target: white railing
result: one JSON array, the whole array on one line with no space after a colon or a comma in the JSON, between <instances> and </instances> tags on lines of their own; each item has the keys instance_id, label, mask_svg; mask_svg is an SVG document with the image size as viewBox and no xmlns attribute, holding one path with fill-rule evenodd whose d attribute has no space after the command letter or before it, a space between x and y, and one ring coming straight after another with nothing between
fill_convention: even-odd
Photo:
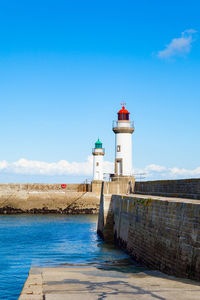
<instances>
[{"instance_id":1,"label":"white railing","mask_svg":"<svg viewBox=\"0 0 200 300\"><path fill-rule=\"evenodd\" d=\"M122 120L124 121L113 121L112 126L112 128L121 127L119 128L123 127L128 128L126 127L130 128L134 128L134 121Z\"/></svg>"},{"instance_id":2,"label":"white railing","mask_svg":"<svg viewBox=\"0 0 200 300\"><path fill-rule=\"evenodd\" d=\"M92 151L92 153L96 152L96 153L100 152L99 153L103 152L105 155L105 148L93 148ZM99 150L101 151L98 151Z\"/></svg>"}]
</instances>

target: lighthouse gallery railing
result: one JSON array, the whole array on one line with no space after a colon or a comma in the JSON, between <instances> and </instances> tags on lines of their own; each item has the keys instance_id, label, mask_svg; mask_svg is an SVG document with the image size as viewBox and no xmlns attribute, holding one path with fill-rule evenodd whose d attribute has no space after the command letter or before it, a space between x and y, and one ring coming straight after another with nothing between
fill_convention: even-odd
<instances>
[{"instance_id":1,"label":"lighthouse gallery railing","mask_svg":"<svg viewBox=\"0 0 200 300\"><path fill-rule=\"evenodd\" d=\"M134 121L129 121L123 120L125 121L113 121L112 126L112 128L121 127L124 127L135 128L134 125ZM120 126L119 125L120 123Z\"/></svg>"}]
</instances>

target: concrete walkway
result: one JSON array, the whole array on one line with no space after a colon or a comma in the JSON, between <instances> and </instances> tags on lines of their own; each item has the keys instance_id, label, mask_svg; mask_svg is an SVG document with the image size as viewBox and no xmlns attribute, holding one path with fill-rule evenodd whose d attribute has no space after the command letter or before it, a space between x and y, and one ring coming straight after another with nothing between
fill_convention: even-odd
<instances>
[{"instance_id":1,"label":"concrete walkway","mask_svg":"<svg viewBox=\"0 0 200 300\"><path fill-rule=\"evenodd\" d=\"M103 299L116 300L129 299L138 300L200 300L200 284L197 282L185 279L181 279L165 275L156 271L149 271L134 273L126 273L115 271L103 270L92 267L68 267L66 268L35 268L31 269L27 280L25 284L20 297L19 300L89 300L105 300Z\"/></svg>"}]
</instances>

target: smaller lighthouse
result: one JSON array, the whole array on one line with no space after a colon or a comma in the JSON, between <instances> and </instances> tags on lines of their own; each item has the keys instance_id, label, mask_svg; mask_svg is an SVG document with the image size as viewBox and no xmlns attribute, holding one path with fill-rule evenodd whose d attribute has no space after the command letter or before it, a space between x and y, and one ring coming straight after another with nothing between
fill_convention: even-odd
<instances>
[{"instance_id":1,"label":"smaller lighthouse","mask_svg":"<svg viewBox=\"0 0 200 300\"><path fill-rule=\"evenodd\" d=\"M98 139L96 143L95 144L95 149L94 147L92 151L93 157L93 181L103 181L103 157L105 153L105 149L102 146L102 142Z\"/></svg>"}]
</instances>

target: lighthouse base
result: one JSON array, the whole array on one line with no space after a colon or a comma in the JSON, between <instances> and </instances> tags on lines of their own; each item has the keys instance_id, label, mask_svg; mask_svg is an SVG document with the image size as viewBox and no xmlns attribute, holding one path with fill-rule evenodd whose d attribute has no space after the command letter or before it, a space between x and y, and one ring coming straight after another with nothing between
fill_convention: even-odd
<instances>
[{"instance_id":1,"label":"lighthouse base","mask_svg":"<svg viewBox=\"0 0 200 300\"><path fill-rule=\"evenodd\" d=\"M92 192L93 192L98 195L99 195L101 194L102 186L103 181L101 180L94 180L91 182L91 186Z\"/></svg>"},{"instance_id":2,"label":"lighthouse base","mask_svg":"<svg viewBox=\"0 0 200 300\"><path fill-rule=\"evenodd\" d=\"M127 186L127 190L130 191L127 193L134 193L135 181L135 180L134 176L121 176L113 174L111 174L110 177L111 181L114 182L118 182L122 183L122 184Z\"/></svg>"},{"instance_id":3,"label":"lighthouse base","mask_svg":"<svg viewBox=\"0 0 200 300\"><path fill-rule=\"evenodd\" d=\"M99 181L92 181L92 192L97 193L95 194L99 195L102 193L102 189L104 185L104 193L109 194L127 194L134 193L135 180L133 176L120 176L115 177L113 176L111 180L112 181L103 181L105 182Z\"/></svg>"}]
</instances>

